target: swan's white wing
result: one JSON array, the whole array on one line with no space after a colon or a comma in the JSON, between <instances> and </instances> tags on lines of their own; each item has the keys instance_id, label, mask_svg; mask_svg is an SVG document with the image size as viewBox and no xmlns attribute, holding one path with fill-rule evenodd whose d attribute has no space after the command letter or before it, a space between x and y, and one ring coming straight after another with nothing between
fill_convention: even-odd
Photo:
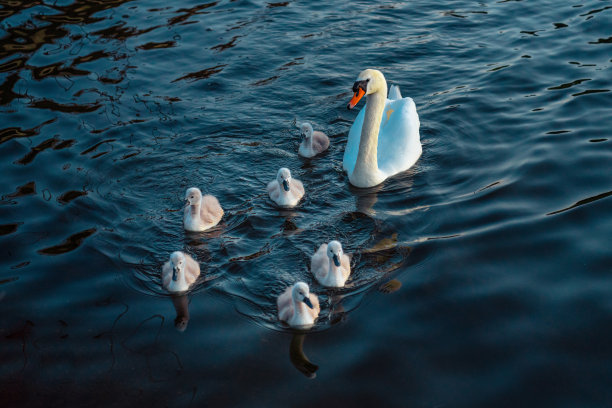
<instances>
[{"instance_id":1,"label":"swan's white wing","mask_svg":"<svg viewBox=\"0 0 612 408\"><path fill-rule=\"evenodd\" d=\"M388 96L389 101L390 100L397 100L402 99L402 98L399 87L398 85L391 85Z\"/></svg>"},{"instance_id":2,"label":"swan's white wing","mask_svg":"<svg viewBox=\"0 0 612 408\"><path fill-rule=\"evenodd\" d=\"M277 303L279 320L284 321L288 321L293 314L292 297L291 293L292 287L288 287L277 299Z\"/></svg>"},{"instance_id":3,"label":"swan's white wing","mask_svg":"<svg viewBox=\"0 0 612 408\"><path fill-rule=\"evenodd\" d=\"M188 285L193 284L200 275L200 267L197 261L195 261L192 257L185 253L186 266L185 267L185 279Z\"/></svg>"},{"instance_id":4,"label":"swan's white wing","mask_svg":"<svg viewBox=\"0 0 612 408\"><path fill-rule=\"evenodd\" d=\"M218 223L223 216L224 212L217 198L211 195L205 195L202 197L200 213L201 219L208 223Z\"/></svg>"},{"instance_id":5,"label":"swan's white wing","mask_svg":"<svg viewBox=\"0 0 612 408\"><path fill-rule=\"evenodd\" d=\"M269 182L267 186L267 190L271 199L274 201L278 200L278 198L280 194L280 188L277 181L275 180L270 182Z\"/></svg>"},{"instance_id":6,"label":"swan's white wing","mask_svg":"<svg viewBox=\"0 0 612 408\"><path fill-rule=\"evenodd\" d=\"M291 178L290 183L290 187L293 192L295 197L299 199L301 199L305 193L305 188L304 190L303 183L299 180Z\"/></svg>"},{"instance_id":7,"label":"swan's white wing","mask_svg":"<svg viewBox=\"0 0 612 408\"><path fill-rule=\"evenodd\" d=\"M322 244L312 257L311 260L311 271L317 280L325 278L327 275L329 262L326 251L327 251L327 244Z\"/></svg>"},{"instance_id":8,"label":"swan's white wing","mask_svg":"<svg viewBox=\"0 0 612 408\"><path fill-rule=\"evenodd\" d=\"M341 257L341 264L343 272L343 278L346 280L349 276L351 271L350 262L351 257L347 254L343 254Z\"/></svg>"},{"instance_id":9,"label":"swan's white wing","mask_svg":"<svg viewBox=\"0 0 612 408\"><path fill-rule=\"evenodd\" d=\"M314 131L313 134L313 149L317 152L315 153L320 153L324 151L328 148L330 143L329 139L327 135L319 131Z\"/></svg>"},{"instance_id":10,"label":"swan's white wing","mask_svg":"<svg viewBox=\"0 0 612 408\"><path fill-rule=\"evenodd\" d=\"M365 105L360 112L359 112L350 129L348 138L343 157L343 168L348 174L352 173L355 165L359 148L361 133L366 109Z\"/></svg>"},{"instance_id":11,"label":"swan's white wing","mask_svg":"<svg viewBox=\"0 0 612 408\"><path fill-rule=\"evenodd\" d=\"M313 306L313 308L312 309L308 308L306 309L308 313L310 313L314 320L315 319L317 318L320 312L320 306L319 301L317 295L310 293L309 298Z\"/></svg>"},{"instance_id":12,"label":"swan's white wing","mask_svg":"<svg viewBox=\"0 0 612 408\"><path fill-rule=\"evenodd\" d=\"M379 168L387 177L406 170L414 164L419 157L422 151L419 132L420 123L414 102L411 98L407 97L397 100L387 100L382 119L379 134L377 156Z\"/></svg>"}]
</instances>

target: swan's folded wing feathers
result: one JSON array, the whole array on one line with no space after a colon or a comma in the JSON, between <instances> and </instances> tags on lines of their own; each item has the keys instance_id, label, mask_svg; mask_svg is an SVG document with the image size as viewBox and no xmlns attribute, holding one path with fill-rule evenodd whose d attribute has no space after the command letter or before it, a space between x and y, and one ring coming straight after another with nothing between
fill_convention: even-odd
<instances>
[{"instance_id":1,"label":"swan's folded wing feathers","mask_svg":"<svg viewBox=\"0 0 612 408\"><path fill-rule=\"evenodd\" d=\"M310 293L309 296L309 298L313 306L313 308L311 310L312 315L316 318L316 317L320 312L320 306L319 301L317 295Z\"/></svg>"},{"instance_id":2,"label":"swan's folded wing feathers","mask_svg":"<svg viewBox=\"0 0 612 408\"><path fill-rule=\"evenodd\" d=\"M215 223L221 220L224 212L217 198L211 195L206 195L202 197L202 202L200 211L200 215L203 220L208 223Z\"/></svg>"},{"instance_id":3,"label":"swan's folded wing feathers","mask_svg":"<svg viewBox=\"0 0 612 408\"><path fill-rule=\"evenodd\" d=\"M296 179L291 179L291 186L296 192L299 197L303 196L305 192L303 185L301 181Z\"/></svg>"},{"instance_id":4,"label":"swan's folded wing feathers","mask_svg":"<svg viewBox=\"0 0 612 408\"><path fill-rule=\"evenodd\" d=\"M323 133L319 131L314 131L313 134L313 141L314 147L317 152L321 152L325 150L329 147L330 141L329 143L329 138Z\"/></svg>"},{"instance_id":5,"label":"swan's folded wing feathers","mask_svg":"<svg viewBox=\"0 0 612 408\"><path fill-rule=\"evenodd\" d=\"M327 251L327 244L322 244L312 257L311 262L311 271L316 278L320 279L326 277L328 272L328 268L327 267L329 263L326 251Z\"/></svg>"},{"instance_id":6,"label":"swan's folded wing feathers","mask_svg":"<svg viewBox=\"0 0 612 408\"><path fill-rule=\"evenodd\" d=\"M390 175L403 171L412 166L420 154L421 149L419 133L419 120L414 102L410 97L406 97L399 100L387 100L385 111L393 110L389 117L389 121L381 120L381 126L379 130L379 135L377 156L379 169L384 173Z\"/></svg>"},{"instance_id":7,"label":"swan's folded wing feathers","mask_svg":"<svg viewBox=\"0 0 612 408\"><path fill-rule=\"evenodd\" d=\"M270 181L267 186L267 190L270 196L274 201L278 198L280 190L278 189L280 188L277 181Z\"/></svg>"},{"instance_id":8,"label":"swan's folded wing feathers","mask_svg":"<svg viewBox=\"0 0 612 408\"><path fill-rule=\"evenodd\" d=\"M185 275L185 279L188 285L190 285L194 283L200 274L200 267L197 261L195 261L190 255L185 255L186 262Z\"/></svg>"},{"instance_id":9,"label":"swan's folded wing feathers","mask_svg":"<svg viewBox=\"0 0 612 408\"><path fill-rule=\"evenodd\" d=\"M397 100L402 99L401 93L398 85L391 85L390 88L388 96L388 99L393 100Z\"/></svg>"},{"instance_id":10,"label":"swan's folded wing feathers","mask_svg":"<svg viewBox=\"0 0 612 408\"><path fill-rule=\"evenodd\" d=\"M345 254L342 255L341 260L341 265L343 272L343 276L346 280L350 274L351 269L350 264L350 259L349 255L345 253Z\"/></svg>"},{"instance_id":11,"label":"swan's folded wing feathers","mask_svg":"<svg viewBox=\"0 0 612 408\"><path fill-rule=\"evenodd\" d=\"M291 302L291 287L289 287L278 297L277 301L278 315L280 320L286 321L292 316L293 312L293 308Z\"/></svg>"}]
</instances>

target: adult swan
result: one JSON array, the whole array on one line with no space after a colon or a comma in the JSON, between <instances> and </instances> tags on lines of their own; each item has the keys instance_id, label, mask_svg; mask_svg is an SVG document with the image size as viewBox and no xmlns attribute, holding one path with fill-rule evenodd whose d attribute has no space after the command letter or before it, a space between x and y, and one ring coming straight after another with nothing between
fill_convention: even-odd
<instances>
[{"instance_id":1,"label":"adult swan","mask_svg":"<svg viewBox=\"0 0 612 408\"><path fill-rule=\"evenodd\" d=\"M413 101L410 97L402 98L398 86L392 86L387 100L387 84L382 72L372 69L366 69L360 73L353 87L354 95L346 108L352 109L365 94L367 96L365 109L361 110L351 127L343 159L343 168L348 174L350 183L357 187L371 187L379 184L387 178L410 168L418 159L422 151L419 132L420 121Z\"/></svg>"}]
</instances>

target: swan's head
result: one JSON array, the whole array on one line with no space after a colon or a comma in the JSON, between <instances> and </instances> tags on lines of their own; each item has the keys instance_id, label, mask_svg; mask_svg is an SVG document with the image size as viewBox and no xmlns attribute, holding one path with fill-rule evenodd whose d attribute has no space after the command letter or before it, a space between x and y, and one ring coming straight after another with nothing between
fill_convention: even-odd
<instances>
[{"instance_id":1,"label":"swan's head","mask_svg":"<svg viewBox=\"0 0 612 408\"><path fill-rule=\"evenodd\" d=\"M379 70L371 69L366 69L360 73L352 88L354 93L353 97L347 106L347 109L352 109L364 95L369 95L377 92L383 89L386 93L387 84L383 74Z\"/></svg>"},{"instance_id":2,"label":"swan's head","mask_svg":"<svg viewBox=\"0 0 612 408\"><path fill-rule=\"evenodd\" d=\"M188 205L195 205L200 203L202 198L202 194L200 190L195 187L193 187L186 190L185 199Z\"/></svg>"},{"instance_id":3,"label":"swan's head","mask_svg":"<svg viewBox=\"0 0 612 408\"><path fill-rule=\"evenodd\" d=\"M185 256L181 251L176 251L171 254L170 259L173 269L172 281L177 281L181 273L184 273L185 265L186 261L185 260Z\"/></svg>"},{"instance_id":4,"label":"swan's head","mask_svg":"<svg viewBox=\"0 0 612 408\"><path fill-rule=\"evenodd\" d=\"M313 133L313 129L310 123L306 122L304 123L302 123L300 128L302 136L307 139L311 137Z\"/></svg>"},{"instance_id":5,"label":"swan's head","mask_svg":"<svg viewBox=\"0 0 612 408\"><path fill-rule=\"evenodd\" d=\"M301 302L305 303L309 308L313 309L314 307L309 297L310 293L309 291L309 287L306 283L302 282L298 282L293 286L292 293L292 297L294 301Z\"/></svg>"},{"instance_id":6,"label":"swan's head","mask_svg":"<svg viewBox=\"0 0 612 408\"><path fill-rule=\"evenodd\" d=\"M341 266L340 260L343 252L341 244L339 241L333 240L328 244L327 249L327 256L333 261L337 268Z\"/></svg>"},{"instance_id":7,"label":"swan's head","mask_svg":"<svg viewBox=\"0 0 612 408\"><path fill-rule=\"evenodd\" d=\"M290 191L290 186L291 174L289 169L285 168L280 168L277 174L277 181L282 188L286 191Z\"/></svg>"}]
</instances>

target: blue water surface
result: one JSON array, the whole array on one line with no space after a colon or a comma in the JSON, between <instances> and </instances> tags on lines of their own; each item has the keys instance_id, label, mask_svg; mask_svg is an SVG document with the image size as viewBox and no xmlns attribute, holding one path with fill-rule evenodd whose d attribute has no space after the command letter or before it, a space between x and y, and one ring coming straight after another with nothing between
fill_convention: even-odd
<instances>
[{"instance_id":1,"label":"blue water surface","mask_svg":"<svg viewBox=\"0 0 612 408\"><path fill-rule=\"evenodd\" d=\"M257 406L506 407L606 407L612 400L612 26L612 1L372 1L350 2L14 0L0 2L0 337L0 399L5 407L114 406ZM374 67L415 101L421 122L422 156L412 169L370 189L351 188L341 166L348 131L359 109L345 109L358 73ZM322 314L309 332L294 332L277 321L275 297L296 280L308 281L321 300ZM353 272L345 288L331 291L315 283L308 262L318 245L337 238L353 256ZM226 213L219 227L203 233L185 233L181 219L184 191L192 185L218 197ZM189 295L172 298L161 289L160 267L174 250L185 250L200 262L203 275ZM269 200L264 187L285 166L306 185L306 197L297 208L281 211ZM298 157L299 123L306 120L330 136L330 150L312 160Z\"/></svg>"}]
</instances>

